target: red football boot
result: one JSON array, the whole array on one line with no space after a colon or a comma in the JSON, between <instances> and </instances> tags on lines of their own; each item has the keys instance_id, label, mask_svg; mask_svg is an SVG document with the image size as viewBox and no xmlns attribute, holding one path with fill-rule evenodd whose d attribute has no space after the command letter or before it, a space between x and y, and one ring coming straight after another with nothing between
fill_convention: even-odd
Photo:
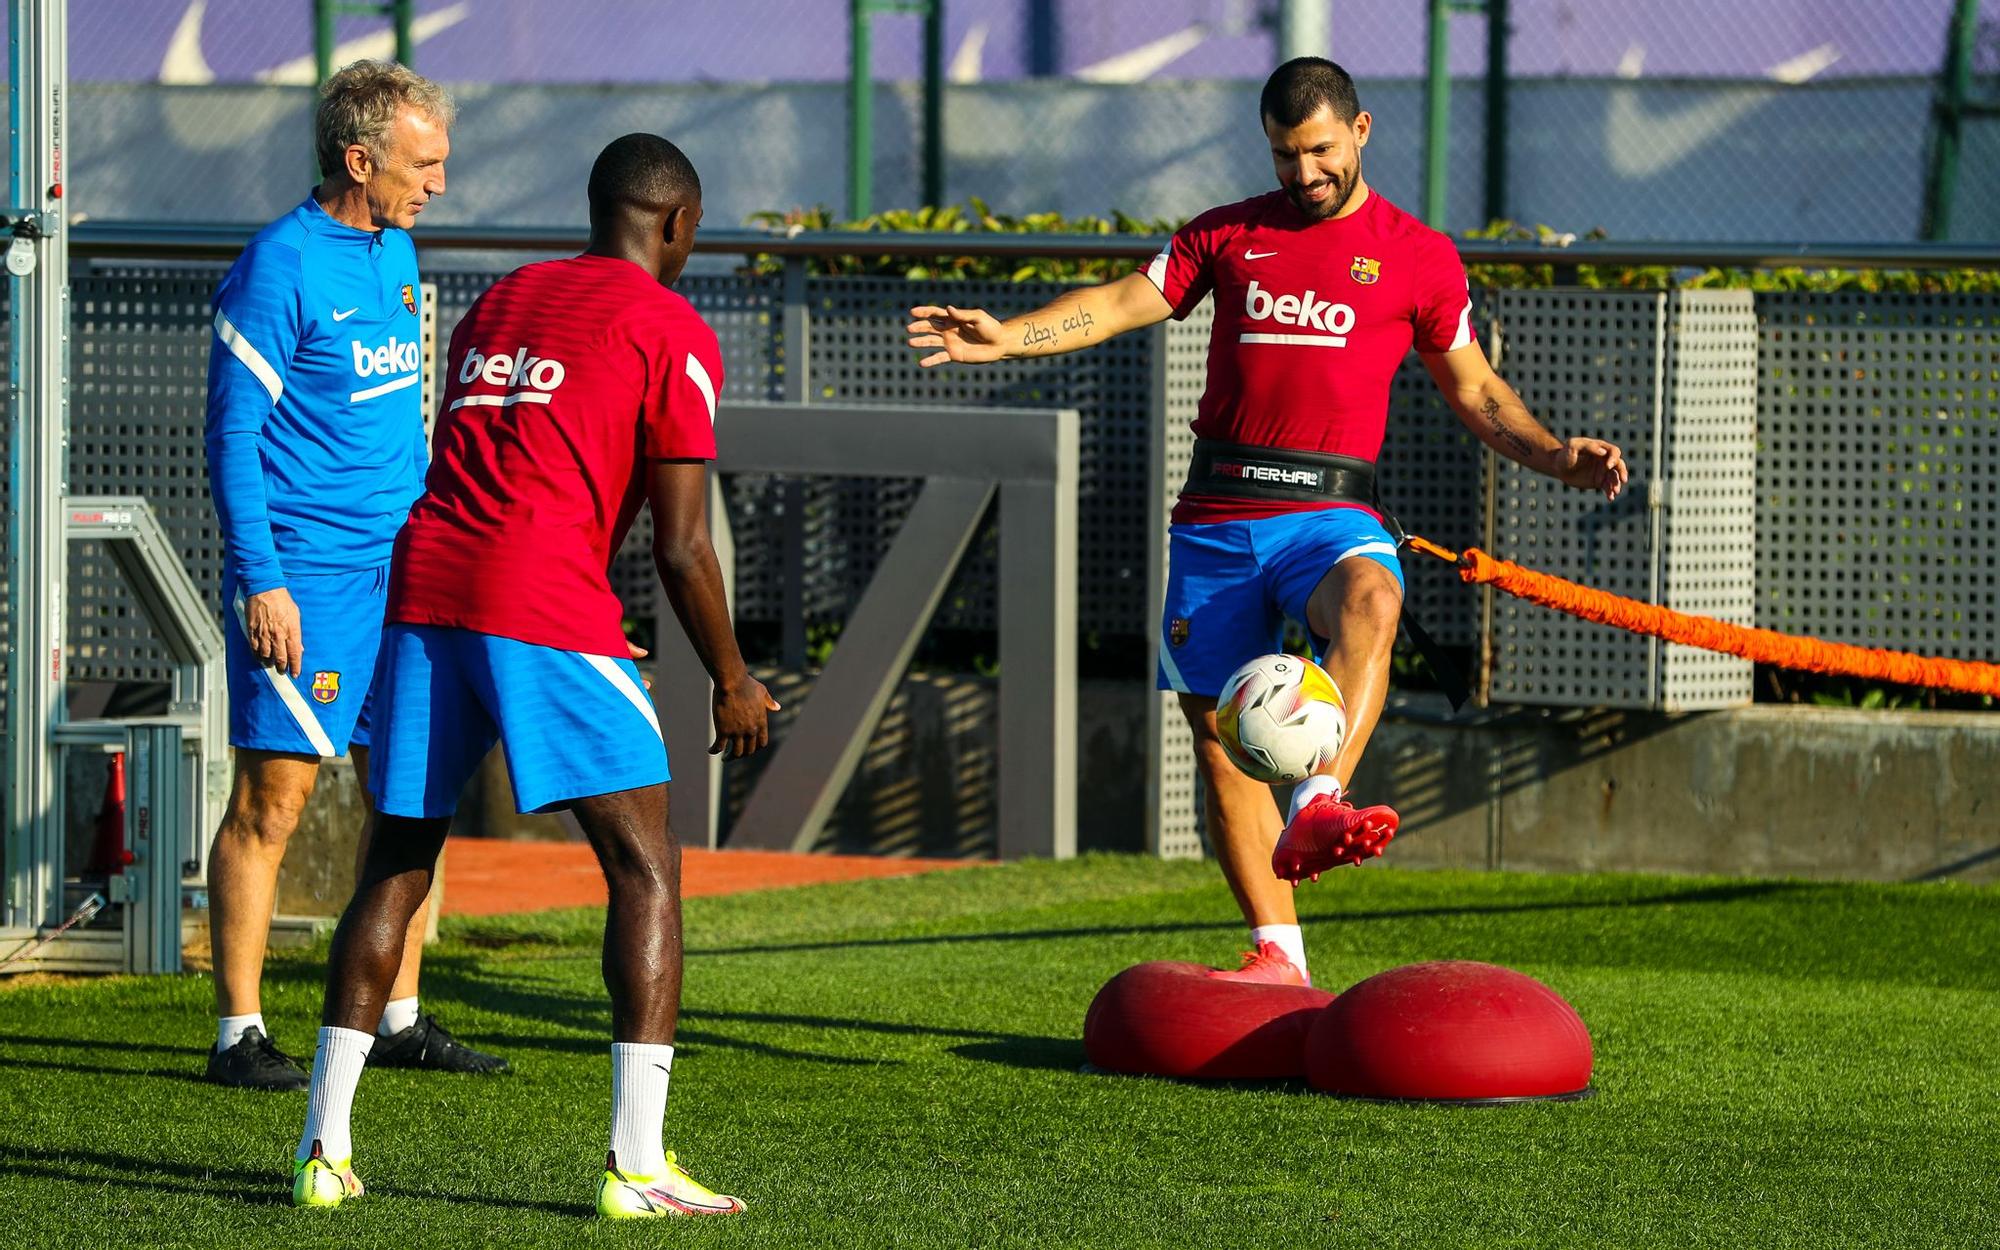
<instances>
[{"instance_id":1,"label":"red football boot","mask_svg":"<svg viewBox=\"0 0 2000 1250\"><path fill-rule=\"evenodd\" d=\"M1303 879L1317 880L1319 873L1340 865L1357 864L1380 854L1398 830L1399 818L1394 809L1379 805L1358 809L1344 800L1328 794L1310 800L1285 828L1274 850L1272 865L1276 877L1296 883Z\"/></svg>"},{"instance_id":2,"label":"red football boot","mask_svg":"<svg viewBox=\"0 0 2000 1250\"><path fill-rule=\"evenodd\" d=\"M1306 987L1308 982L1297 966L1292 963L1279 945L1273 942L1259 941L1255 950L1244 953L1242 966L1234 971L1211 970L1208 975L1212 978L1242 982Z\"/></svg>"}]
</instances>

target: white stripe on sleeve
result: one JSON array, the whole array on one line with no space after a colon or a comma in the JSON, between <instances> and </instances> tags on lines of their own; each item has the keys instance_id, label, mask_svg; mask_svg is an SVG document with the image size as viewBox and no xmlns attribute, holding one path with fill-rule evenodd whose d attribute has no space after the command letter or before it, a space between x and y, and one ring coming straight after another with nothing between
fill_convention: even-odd
<instances>
[{"instance_id":1,"label":"white stripe on sleeve","mask_svg":"<svg viewBox=\"0 0 2000 1250\"><path fill-rule=\"evenodd\" d=\"M1470 322L1471 305L1469 299L1461 310L1457 332L1448 350L1456 350L1471 344L1473 340Z\"/></svg>"},{"instance_id":2,"label":"white stripe on sleeve","mask_svg":"<svg viewBox=\"0 0 2000 1250\"><path fill-rule=\"evenodd\" d=\"M711 425L715 423L717 401L713 383L707 371L697 358L690 354L685 359L685 372L703 396L706 402Z\"/></svg>"},{"instance_id":3,"label":"white stripe on sleeve","mask_svg":"<svg viewBox=\"0 0 2000 1250\"><path fill-rule=\"evenodd\" d=\"M274 404L279 400L283 392L283 383L271 365L237 329L221 310L217 310L214 325L218 336L234 357L255 375L268 392Z\"/></svg>"},{"instance_id":4,"label":"white stripe on sleeve","mask_svg":"<svg viewBox=\"0 0 2000 1250\"><path fill-rule=\"evenodd\" d=\"M1165 296L1166 290L1166 273L1172 247L1171 240L1148 264L1145 271L1147 277Z\"/></svg>"}]
</instances>

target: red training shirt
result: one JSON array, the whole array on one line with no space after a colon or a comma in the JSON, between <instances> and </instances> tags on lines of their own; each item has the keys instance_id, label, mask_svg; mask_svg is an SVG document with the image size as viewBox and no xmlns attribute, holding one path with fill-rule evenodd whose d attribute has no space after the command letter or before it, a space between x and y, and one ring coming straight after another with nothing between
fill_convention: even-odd
<instances>
[{"instance_id":1,"label":"red training shirt","mask_svg":"<svg viewBox=\"0 0 2000 1250\"><path fill-rule=\"evenodd\" d=\"M713 421L724 374L716 335L687 301L630 261L589 255L523 266L494 285L469 310L452 335L427 487L397 538L390 580L388 618L392 622L456 627L556 648L617 657L628 656L620 604L609 583L608 568L645 496L648 459L714 459Z\"/></svg>"},{"instance_id":2,"label":"red training shirt","mask_svg":"<svg viewBox=\"0 0 2000 1250\"><path fill-rule=\"evenodd\" d=\"M1425 353L1445 352L1474 342L1466 277L1453 242L1372 191L1358 211L1342 218L1313 222L1300 213L1281 190L1207 211L1184 226L1145 270L1182 320L1213 290L1215 313L1207 365L1209 378L1192 428L1196 436L1221 442L1337 454L1375 462L1384 437L1391 379L1412 346ZM1183 494L1171 515L1175 524L1254 519L1329 505Z\"/></svg>"}]
</instances>

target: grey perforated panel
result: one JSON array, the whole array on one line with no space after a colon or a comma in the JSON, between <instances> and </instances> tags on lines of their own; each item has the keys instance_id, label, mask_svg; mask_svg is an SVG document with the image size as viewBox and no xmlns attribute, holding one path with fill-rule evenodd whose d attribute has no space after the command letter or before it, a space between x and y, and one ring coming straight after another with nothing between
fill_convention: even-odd
<instances>
[{"instance_id":1,"label":"grey perforated panel","mask_svg":"<svg viewBox=\"0 0 2000 1250\"><path fill-rule=\"evenodd\" d=\"M1753 624L1756 532L1754 523L1756 462L1757 330L1751 291L1683 291L1669 295L1670 329L1666 361L1663 518L1660 540L1662 602L1674 609L1741 625ZM1668 711L1712 709L1749 703L1752 699L1753 665L1733 656L1675 644L1661 645L1658 707Z\"/></svg>"},{"instance_id":2,"label":"grey perforated panel","mask_svg":"<svg viewBox=\"0 0 2000 1250\"><path fill-rule=\"evenodd\" d=\"M207 357L211 336L210 294L227 269L220 265L119 265L77 270L72 283L72 379L68 481L72 494L132 494L146 497L211 606L220 606L223 552L208 489L204 444ZM76 543L70 548L68 617L72 680L167 680L171 670L114 563L98 543Z\"/></svg>"},{"instance_id":3,"label":"grey perforated panel","mask_svg":"<svg viewBox=\"0 0 2000 1250\"><path fill-rule=\"evenodd\" d=\"M1129 638L1144 629L1146 505L1151 336L1131 333L1079 354L974 367L919 369L902 333L913 300L937 298L1007 316L1038 307L1070 288L1059 284L988 281L952 283L934 290L901 279L823 278L808 283L813 317L811 352L812 396L820 402L918 404L963 407L972 422L984 406L1073 407L1082 412L1079 493L1079 608L1081 628ZM861 590L915 495L911 484L855 482L842 487L829 501L825 532L845 554L831 583L810 584L809 611L843 616ZM983 528L938 613L939 625L991 629L994 598L993 527ZM739 584L750 579L739 553Z\"/></svg>"},{"instance_id":4,"label":"grey perforated panel","mask_svg":"<svg viewBox=\"0 0 2000 1250\"><path fill-rule=\"evenodd\" d=\"M1835 293L1760 294L1760 443L1757 488L1757 625L1781 631L1953 658L1989 660L2000 654L2000 316L2000 296Z\"/></svg>"},{"instance_id":5,"label":"grey perforated panel","mask_svg":"<svg viewBox=\"0 0 2000 1250\"><path fill-rule=\"evenodd\" d=\"M1497 306L1506 338L1506 374L1530 406L1565 435L1586 434L1619 444L1632 470L1627 490L1614 504L1501 459L1498 470L1494 554L1614 594L1737 623L1748 623L1754 565L1752 503L1755 413L1755 325L1749 292L1608 293L1555 290L1500 293ZM1743 660L1667 644L1496 595L1492 697L1498 702L1686 710L1748 703L1752 668Z\"/></svg>"},{"instance_id":6,"label":"grey perforated panel","mask_svg":"<svg viewBox=\"0 0 2000 1250\"><path fill-rule=\"evenodd\" d=\"M1591 435L1621 446L1631 467L1630 487L1616 503L1563 485L1497 457L1494 555L1640 601L1655 599L1652 518L1646 499L1656 464L1657 405L1663 400L1661 339L1666 297L1662 294L1554 290L1498 292L1495 309L1504 333L1506 378L1545 423L1567 435ZM1491 692L1494 701L1567 705L1650 706L1655 644L1649 639L1583 621L1504 595L1497 595L1494 610L1494 667Z\"/></svg>"},{"instance_id":7,"label":"grey perforated panel","mask_svg":"<svg viewBox=\"0 0 2000 1250\"><path fill-rule=\"evenodd\" d=\"M1386 434L1377 471L1384 505L1407 530L1454 549L1477 542L1483 533L1485 448L1451 411L1419 357L1412 352L1393 377ZM1408 607L1441 644L1470 647L1477 641L1480 596L1464 587L1451 566L1434 558L1404 555ZM1473 321L1484 339L1492 296L1483 290L1473 292Z\"/></svg>"},{"instance_id":8,"label":"grey perforated panel","mask_svg":"<svg viewBox=\"0 0 2000 1250\"><path fill-rule=\"evenodd\" d=\"M1157 375L1161 380L1161 492L1150 502L1157 528L1150 540L1158 544L1162 569L1165 558L1168 520L1187 470L1194 443L1191 427L1206 383L1206 355L1213 318L1213 299L1205 299L1185 321L1167 323L1162 332L1163 358ZM1172 692L1159 693L1157 760L1158 812L1156 853L1164 858L1201 858L1205 847L1205 820L1192 734ZM1148 609L1153 648L1169 645L1161 636L1164 579Z\"/></svg>"}]
</instances>

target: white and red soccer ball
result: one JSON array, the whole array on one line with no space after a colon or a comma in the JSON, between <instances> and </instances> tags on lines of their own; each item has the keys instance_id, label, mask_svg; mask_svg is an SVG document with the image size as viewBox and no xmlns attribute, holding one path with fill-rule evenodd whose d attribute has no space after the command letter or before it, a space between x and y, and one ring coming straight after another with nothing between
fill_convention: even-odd
<instances>
[{"instance_id":1,"label":"white and red soccer ball","mask_svg":"<svg viewBox=\"0 0 2000 1250\"><path fill-rule=\"evenodd\" d=\"M1243 773L1270 785L1300 782L1336 757L1344 740L1346 721L1341 692L1326 671L1304 657L1274 653L1251 660L1233 673L1218 697L1216 717L1219 738L1227 755Z\"/></svg>"}]
</instances>

